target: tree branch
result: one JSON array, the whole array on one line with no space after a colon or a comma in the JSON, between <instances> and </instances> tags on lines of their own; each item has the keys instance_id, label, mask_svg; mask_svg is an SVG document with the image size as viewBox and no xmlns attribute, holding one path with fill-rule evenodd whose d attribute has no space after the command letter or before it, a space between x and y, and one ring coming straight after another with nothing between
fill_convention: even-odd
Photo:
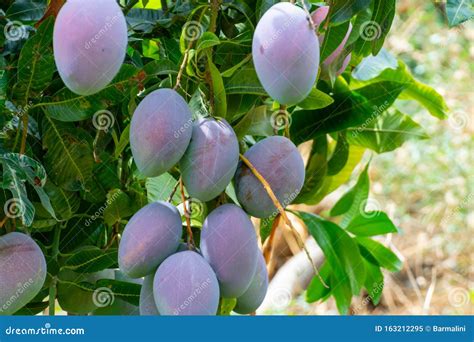
<instances>
[{"instance_id":1,"label":"tree branch","mask_svg":"<svg viewBox=\"0 0 474 342\"><path fill-rule=\"evenodd\" d=\"M241 154L240 158L243 162L252 172L255 176L261 183L274 204L279 212L285 223L290 227L293 234L301 249L303 249L306 255L312 266L315 273L318 277L323 285L327 288L329 287L322 278L316 265L312 259L301 237L289 219L284 209L271 188L269 184L265 179L253 165L250 161Z\"/></svg>"}]
</instances>

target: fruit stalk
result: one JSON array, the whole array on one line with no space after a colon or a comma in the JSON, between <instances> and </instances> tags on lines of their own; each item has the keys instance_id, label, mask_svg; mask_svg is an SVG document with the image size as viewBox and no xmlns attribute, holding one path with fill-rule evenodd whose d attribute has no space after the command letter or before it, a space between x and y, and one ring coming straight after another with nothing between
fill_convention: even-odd
<instances>
[{"instance_id":1,"label":"fruit stalk","mask_svg":"<svg viewBox=\"0 0 474 342\"><path fill-rule=\"evenodd\" d=\"M181 196L182 198L184 215L186 220L186 225L187 229L188 239L187 244L188 242L188 247L191 251L195 249L195 244L191 227L190 213L188 211L186 203L186 198L184 192L184 186L182 178L181 177L179 182L180 186Z\"/></svg>"},{"instance_id":2,"label":"fruit stalk","mask_svg":"<svg viewBox=\"0 0 474 342\"><path fill-rule=\"evenodd\" d=\"M278 210L281 216L285 222L290 228L295 238L299 245L304 251L308 259L309 260L316 275L324 286L327 288L329 288L322 278L317 267L311 257L309 252L306 247L301 237L294 227L292 223L289 219L284 209L271 188L269 184L259 172L247 158L240 153L240 158L245 165L250 169L255 176L261 183L274 204Z\"/></svg>"}]
</instances>

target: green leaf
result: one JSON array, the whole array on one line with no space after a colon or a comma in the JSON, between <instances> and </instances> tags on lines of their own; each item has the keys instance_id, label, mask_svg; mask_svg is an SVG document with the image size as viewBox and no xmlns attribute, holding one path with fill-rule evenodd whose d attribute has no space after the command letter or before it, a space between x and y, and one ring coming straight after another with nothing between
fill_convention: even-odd
<instances>
[{"instance_id":1,"label":"green leaf","mask_svg":"<svg viewBox=\"0 0 474 342\"><path fill-rule=\"evenodd\" d=\"M331 288L324 286L318 276L314 276L307 289L306 294L306 302L311 303L324 299L323 300L329 296L331 292ZM320 267L319 271L320 277L324 280L325 284L330 284L331 269L328 263L324 262L322 266Z\"/></svg>"},{"instance_id":2,"label":"green leaf","mask_svg":"<svg viewBox=\"0 0 474 342\"><path fill-rule=\"evenodd\" d=\"M23 182L28 182L35 190L43 206L48 212L52 218L56 218L55 212L51 204L49 197L44 188L47 178L45 169L40 163L35 160L24 155L13 153L9 153L0 155L0 158L4 163L8 163L11 169L15 170L15 177L17 177Z\"/></svg>"},{"instance_id":3,"label":"green leaf","mask_svg":"<svg viewBox=\"0 0 474 342\"><path fill-rule=\"evenodd\" d=\"M295 212L304 222L310 233L315 239L322 250L331 268L332 274L338 283L348 281L353 294L356 295L359 293L365 279L365 270L360 252L356 242L344 230L334 223L323 219L311 213L299 212ZM336 289L337 285L331 287L333 293Z\"/></svg>"},{"instance_id":4,"label":"green leaf","mask_svg":"<svg viewBox=\"0 0 474 342\"><path fill-rule=\"evenodd\" d=\"M293 142L297 145L301 143L312 139L317 136L325 134L340 131L352 127L356 127L372 120L389 108L394 102L405 87L403 84L396 83L388 81L371 84L355 91L351 90L339 78L336 84L337 91L334 95L335 102L331 105L323 109L317 110L296 110L292 115L291 135Z\"/></svg>"},{"instance_id":5,"label":"green leaf","mask_svg":"<svg viewBox=\"0 0 474 342\"><path fill-rule=\"evenodd\" d=\"M57 186L52 182L49 179L46 183L44 188L49 197L51 201L52 206L60 219L67 220L71 218L79 209L80 203L80 199L77 193L67 191Z\"/></svg>"},{"instance_id":6,"label":"green leaf","mask_svg":"<svg viewBox=\"0 0 474 342\"><path fill-rule=\"evenodd\" d=\"M386 214L383 212L372 211L374 212L365 212L360 214L353 219L349 224L346 230L356 235L361 236L369 236L382 235L390 233L395 233L399 231Z\"/></svg>"},{"instance_id":7,"label":"green leaf","mask_svg":"<svg viewBox=\"0 0 474 342\"><path fill-rule=\"evenodd\" d=\"M380 243L372 239L364 237L356 237L357 242L361 248L361 254L367 254L375 260L378 264L380 266L392 272L397 272L401 270L403 265L401 260L389 249ZM366 259L368 257L364 256Z\"/></svg>"},{"instance_id":8,"label":"green leaf","mask_svg":"<svg viewBox=\"0 0 474 342\"><path fill-rule=\"evenodd\" d=\"M337 143L331 158L328 162L328 168L327 175L332 176L336 175L342 170L343 170L348 161L350 149L350 147L347 141L344 133L339 133Z\"/></svg>"},{"instance_id":9,"label":"green leaf","mask_svg":"<svg viewBox=\"0 0 474 342\"><path fill-rule=\"evenodd\" d=\"M70 122L85 120L91 118L96 113L107 109L112 104L123 101L126 96L136 96L131 90L138 85L139 81L137 74L139 73L138 69L131 65L124 64L118 74L110 84L98 93L90 96L78 96L66 88L61 90L53 96L50 102L46 102L35 105L31 108L41 107L49 117L59 121ZM143 79L146 75L141 76Z\"/></svg>"},{"instance_id":10,"label":"green leaf","mask_svg":"<svg viewBox=\"0 0 474 342\"><path fill-rule=\"evenodd\" d=\"M220 40L219 39L214 33L210 32L204 32L197 42L196 53L196 55L198 55L200 51L201 51L220 44Z\"/></svg>"},{"instance_id":11,"label":"green leaf","mask_svg":"<svg viewBox=\"0 0 474 342\"><path fill-rule=\"evenodd\" d=\"M365 287L371 300L374 305L378 305L383 291L384 283L384 277L379 267L371 263L364 259L364 264L367 272L366 277L364 288Z\"/></svg>"},{"instance_id":12,"label":"green leaf","mask_svg":"<svg viewBox=\"0 0 474 342\"><path fill-rule=\"evenodd\" d=\"M393 20L395 16L396 8L396 0L374 0L374 8L373 12L372 21L375 25L376 35L372 41L372 54L377 55L382 48L386 37L392 25Z\"/></svg>"},{"instance_id":13,"label":"green leaf","mask_svg":"<svg viewBox=\"0 0 474 342\"><path fill-rule=\"evenodd\" d=\"M350 128L347 137L350 144L366 147L378 153L383 153L392 151L403 145L407 141L413 139L427 139L428 137L423 128L408 116L397 111L385 113L366 125L361 126L357 128Z\"/></svg>"},{"instance_id":14,"label":"green leaf","mask_svg":"<svg viewBox=\"0 0 474 342\"><path fill-rule=\"evenodd\" d=\"M257 21L261 18L266 11L275 4L281 2L278 0L257 0L256 9L256 17Z\"/></svg>"},{"instance_id":15,"label":"green leaf","mask_svg":"<svg viewBox=\"0 0 474 342\"><path fill-rule=\"evenodd\" d=\"M123 131L120 137L119 142L115 148L115 152L114 154L115 158L119 158L120 156L128 145L130 140L130 125L129 123Z\"/></svg>"},{"instance_id":16,"label":"green leaf","mask_svg":"<svg viewBox=\"0 0 474 342\"><path fill-rule=\"evenodd\" d=\"M52 38L54 23L54 19L50 17L42 23L37 32L33 37L26 42L21 51L18 63L18 82L15 86L14 94L16 98L21 98L26 105L29 98L39 96L50 83L55 70L55 65L52 47Z\"/></svg>"},{"instance_id":17,"label":"green leaf","mask_svg":"<svg viewBox=\"0 0 474 342\"><path fill-rule=\"evenodd\" d=\"M367 81L375 78L379 76L383 71L387 69L391 69L396 70L398 67L398 62L396 58L390 53L386 49L382 48L380 52L375 56L371 55L363 59L357 66L352 73L352 77L357 80L362 81Z\"/></svg>"},{"instance_id":18,"label":"green leaf","mask_svg":"<svg viewBox=\"0 0 474 342\"><path fill-rule=\"evenodd\" d=\"M85 291L93 292L99 289L115 300L117 299L121 299L133 305L138 306L140 297L141 285L133 283L109 279L102 279L93 284L86 282L75 283L73 282L65 282L60 280L61 283L66 283L71 286L81 289ZM106 287L109 290L105 290Z\"/></svg>"},{"instance_id":19,"label":"green leaf","mask_svg":"<svg viewBox=\"0 0 474 342\"><path fill-rule=\"evenodd\" d=\"M8 9L5 15L11 20L16 20L28 22L33 22L37 21L42 18L46 8L46 2L42 0L15 0L12 4Z\"/></svg>"},{"instance_id":20,"label":"green leaf","mask_svg":"<svg viewBox=\"0 0 474 342\"><path fill-rule=\"evenodd\" d=\"M46 115L43 120L43 148L47 150L45 157L45 166L49 175L57 185L65 189L71 191L76 191L84 188L86 183L92 176L92 171L94 162L93 155L89 142L91 139L85 132L69 123L64 123L55 121Z\"/></svg>"},{"instance_id":21,"label":"green leaf","mask_svg":"<svg viewBox=\"0 0 474 342\"><path fill-rule=\"evenodd\" d=\"M220 302L218 315L223 316L229 316L235 307L237 303L237 299L235 298L222 298Z\"/></svg>"},{"instance_id":22,"label":"green leaf","mask_svg":"<svg viewBox=\"0 0 474 342\"><path fill-rule=\"evenodd\" d=\"M370 0L334 0L330 11L329 18L330 16L330 21L336 23L340 23L348 20L361 11L368 8L371 2Z\"/></svg>"},{"instance_id":23,"label":"green leaf","mask_svg":"<svg viewBox=\"0 0 474 342\"><path fill-rule=\"evenodd\" d=\"M223 79L218 69L209 57L208 61L210 74L212 79L212 95L214 99L214 116L225 118L227 117L227 108L226 89L224 88L224 84Z\"/></svg>"},{"instance_id":24,"label":"green leaf","mask_svg":"<svg viewBox=\"0 0 474 342\"><path fill-rule=\"evenodd\" d=\"M353 218L357 216L365 209L365 205L368 197L370 184L369 179L368 172L369 164L367 164L365 168L360 175L358 179L356 184L347 192L342 196L330 211L330 217L339 216L345 214L341 222L342 227L346 227Z\"/></svg>"},{"instance_id":25,"label":"green leaf","mask_svg":"<svg viewBox=\"0 0 474 342\"><path fill-rule=\"evenodd\" d=\"M104 206L103 214L105 225L112 226L113 224L131 216L135 213L133 205L129 196L120 189L114 189L109 191L107 195L107 201Z\"/></svg>"},{"instance_id":26,"label":"green leaf","mask_svg":"<svg viewBox=\"0 0 474 342\"><path fill-rule=\"evenodd\" d=\"M236 94L250 94L266 96L268 95L262 86L253 67L245 67L235 72L233 76L225 79L225 87L227 95Z\"/></svg>"},{"instance_id":27,"label":"green leaf","mask_svg":"<svg viewBox=\"0 0 474 342\"><path fill-rule=\"evenodd\" d=\"M305 172L305 181L302 189L293 203L316 204L315 197L323 184L327 171L327 140L326 136L314 138L312 148Z\"/></svg>"},{"instance_id":28,"label":"green leaf","mask_svg":"<svg viewBox=\"0 0 474 342\"><path fill-rule=\"evenodd\" d=\"M71 270L80 273L92 273L104 270L104 269L115 268L118 266L117 263L118 253L117 249L112 248L105 251L100 249L96 247L90 246L79 251L75 253L66 260L65 265L61 268Z\"/></svg>"},{"instance_id":29,"label":"green leaf","mask_svg":"<svg viewBox=\"0 0 474 342\"><path fill-rule=\"evenodd\" d=\"M299 107L306 110L312 110L321 109L326 107L330 105L334 102L334 99L330 96L316 88L313 88L308 96L303 101L298 104L298 108Z\"/></svg>"},{"instance_id":30,"label":"green leaf","mask_svg":"<svg viewBox=\"0 0 474 342\"><path fill-rule=\"evenodd\" d=\"M472 0L447 0L446 5L446 12L448 20L449 26L452 27L459 25L464 22L474 18L474 4Z\"/></svg>"},{"instance_id":31,"label":"green leaf","mask_svg":"<svg viewBox=\"0 0 474 342\"><path fill-rule=\"evenodd\" d=\"M149 203L152 203L158 201L167 201L169 197L173 191L177 183L176 179L168 173L166 173L157 177L153 177L147 178L146 183L147 195ZM181 198L179 193L175 192L173 199L173 203L181 203Z\"/></svg>"},{"instance_id":32,"label":"green leaf","mask_svg":"<svg viewBox=\"0 0 474 342\"><path fill-rule=\"evenodd\" d=\"M264 243L266 239L270 236L275 220L275 217L272 216L272 217L265 218L260 220L260 236L262 244Z\"/></svg>"},{"instance_id":33,"label":"green leaf","mask_svg":"<svg viewBox=\"0 0 474 342\"><path fill-rule=\"evenodd\" d=\"M7 67L7 63L4 57L0 55L0 109L1 107L2 109L5 104L6 97L7 95L8 79L8 73L6 67Z\"/></svg>"},{"instance_id":34,"label":"green leaf","mask_svg":"<svg viewBox=\"0 0 474 342\"><path fill-rule=\"evenodd\" d=\"M235 72L239 69L249 61L250 61L252 57L251 53L244 58L244 59L234 66L222 72L222 77L225 78L233 76Z\"/></svg>"},{"instance_id":35,"label":"green leaf","mask_svg":"<svg viewBox=\"0 0 474 342\"><path fill-rule=\"evenodd\" d=\"M262 136L271 136L275 133L271 123L272 121L271 117L272 115L271 111L269 111L267 105L263 105L258 107L253 108L244 116L234 128L235 133L239 139L243 138L245 135Z\"/></svg>"},{"instance_id":36,"label":"green leaf","mask_svg":"<svg viewBox=\"0 0 474 342\"><path fill-rule=\"evenodd\" d=\"M324 36L324 40L321 46L320 59L322 63L337 49L344 39L348 31L349 27L349 22L336 26L329 26Z\"/></svg>"},{"instance_id":37,"label":"green leaf","mask_svg":"<svg viewBox=\"0 0 474 342\"><path fill-rule=\"evenodd\" d=\"M340 314L347 315L349 311L352 299L352 293L350 284L348 281L339 279L333 274L331 274L330 279L330 286L332 290L331 293L336 301L336 305Z\"/></svg>"},{"instance_id":38,"label":"green leaf","mask_svg":"<svg viewBox=\"0 0 474 342\"><path fill-rule=\"evenodd\" d=\"M407 69L406 65L401 61L399 60L398 68L394 70L390 68L385 69L378 77L367 82L351 82L351 86L355 89L366 86L371 83L383 81L387 81L398 84L404 88L399 99L408 100L415 100L425 107L434 117L441 119L447 118L447 114L448 108L443 97L432 88L416 80Z\"/></svg>"}]
</instances>

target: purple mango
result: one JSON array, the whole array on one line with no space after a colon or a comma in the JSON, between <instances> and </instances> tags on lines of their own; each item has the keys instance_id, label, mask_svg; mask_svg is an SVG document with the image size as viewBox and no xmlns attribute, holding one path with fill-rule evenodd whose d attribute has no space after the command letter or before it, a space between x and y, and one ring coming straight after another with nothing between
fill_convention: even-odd
<instances>
[{"instance_id":1,"label":"purple mango","mask_svg":"<svg viewBox=\"0 0 474 342\"><path fill-rule=\"evenodd\" d=\"M285 207L293 201L302 189L305 177L305 168L303 160L295 145L287 138L279 136L273 136L265 139L259 142L252 147L245 153L245 157L249 160L269 184L281 204ZM237 170L235 178L236 193L239 201L247 213L255 217L265 218L279 213L268 194L261 183L247 166L241 163Z\"/></svg>"},{"instance_id":2,"label":"purple mango","mask_svg":"<svg viewBox=\"0 0 474 342\"><path fill-rule=\"evenodd\" d=\"M237 299L237 303L234 309L235 312L241 314L249 314L256 311L263 301L266 295L268 287L268 274L266 264L264 259L263 254L259 253L257 265L257 269L249 287L244 294Z\"/></svg>"},{"instance_id":3,"label":"purple mango","mask_svg":"<svg viewBox=\"0 0 474 342\"><path fill-rule=\"evenodd\" d=\"M235 298L243 294L249 286L256 269L257 263L257 257L259 252L256 234L252 223L246 213L239 207L233 204L225 204L212 211L206 219L203 224L201 235L201 250L204 257L209 263L216 273L220 286L222 297Z\"/></svg>"},{"instance_id":4,"label":"purple mango","mask_svg":"<svg viewBox=\"0 0 474 342\"><path fill-rule=\"evenodd\" d=\"M9 315L13 314L31 301L40 291L45 282L47 269L45 257L37 243L30 237L21 233L13 232L0 237L0 315Z\"/></svg>"},{"instance_id":5,"label":"purple mango","mask_svg":"<svg viewBox=\"0 0 474 342\"><path fill-rule=\"evenodd\" d=\"M115 0L68 0L61 9L56 19L53 37L54 56L57 68L62 79L70 90L80 95L90 95L98 92L107 86L117 74L124 61L128 40L126 20L119 6Z\"/></svg>"},{"instance_id":6,"label":"purple mango","mask_svg":"<svg viewBox=\"0 0 474 342\"><path fill-rule=\"evenodd\" d=\"M128 276L132 278L139 278L154 272L160 263L177 250L182 232L182 223L180 214L175 207L165 202L156 202L147 205L138 211L130 220L126 226L121 239L118 252L120 269Z\"/></svg>"},{"instance_id":7,"label":"purple mango","mask_svg":"<svg viewBox=\"0 0 474 342\"><path fill-rule=\"evenodd\" d=\"M186 251L174 254L165 260L160 266L156 272L154 280L153 292L157 308L161 315L216 315L219 303L219 285L215 273L206 261L198 254L192 251Z\"/></svg>"},{"instance_id":8,"label":"purple mango","mask_svg":"<svg viewBox=\"0 0 474 342\"><path fill-rule=\"evenodd\" d=\"M299 103L307 97L316 81L319 67L320 52L319 41L306 13L303 9L287 2L281 2L274 5L262 16L255 30L252 45L252 53L254 65L260 82L270 96L281 104L289 105Z\"/></svg>"},{"instance_id":9,"label":"purple mango","mask_svg":"<svg viewBox=\"0 0 474 342\"><path fill-rule=\"evenodd\" d=\"M187 150L180 162L180 169L182 173L183 181L190 196L206 202L216 197L223 192L234 176L239 160L239 144L236 136L232 128L225 120L204 119L195 123L191 140Z\"/></svg>"},{"instance_id":10,"label":"purple mango","mask_svg":"<svg viewBox=\"0 0 474 342\"><path fill-rule=\"evenodd\" d=\"M149 177L156 177L169 170L181 159L185 152L191 139L192 131L192 114L185 100L175 91L171 89L158 89L145 97L137 107L132 118L130 130L130 143L133 156L136 164L141 173Z\"/></svg>"}]
</instances>

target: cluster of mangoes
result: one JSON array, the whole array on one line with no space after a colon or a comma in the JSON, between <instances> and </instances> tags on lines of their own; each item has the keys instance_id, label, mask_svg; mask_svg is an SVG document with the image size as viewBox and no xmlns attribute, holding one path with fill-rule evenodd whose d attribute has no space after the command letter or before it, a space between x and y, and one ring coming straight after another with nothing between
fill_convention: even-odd
<instances>
[{"instance_id":1,"label":"cluster of mangoes","mask_svg":"<svg viewBox=\"0 0 474 342\"><path fill-rule=\"evenodd\" d=\"M217 313L220 298L237 298L235 312L246 314L255 311L264 299L268 284L266 265L258 246L256 233L249 217L266 218L279 212L261 182L247 165L239 162L239 142L232 128L224 119L210 118L195 120L185 100L176 90L158 89L145 96L133 114L130 132L130 144L135 163L142 174L149 177L159 176L178 165L183 182L190 197L206 203L224 192L229 183L234 181L238 204L223 204L214 209L203 222L199 247L182 244L183 226L181 215L175 207L165 202L150 203L135 214L125 228L119 246L119 275L97 273L96 277L128 279L142 284L139 312L144 315L212 315ZM61 78L70 90L81 95L95 94L106 87L117 74L124 60L128 41L126 19L115 0L67 0L56 20L53 40L55 61ZM317 78L320 59L320 38L316 33L329 12L327 7L320 7L311 17L301 8L289 3L278 3L269 9L259 21L253 40L253 61L260 81L270 96L281 104L290 105L297 104L309 94ZM0 313L13 314L37 295L44 283L46 275L46 264L44 256L37 244L28 235L12 232L0 238ZM244 155L269 185L284 208L298 195L303 185L305 176L304 163L295 145L286 137L272 136L257 142ZM66 301L59 302L65 311L87 313L94 309L89 292L82 302L84 311L80 312ZM341 56L346 40L322 64L328 66ZM341 73L350 60L350 55L344 57ZM26 289L18 290L17 284L29 284ZM62 274L63 277L78 278L77 274ZM58 291L73 291L64 285ZM16 298L7 307L10 298Z\"/></svg>"}]
</instances>

